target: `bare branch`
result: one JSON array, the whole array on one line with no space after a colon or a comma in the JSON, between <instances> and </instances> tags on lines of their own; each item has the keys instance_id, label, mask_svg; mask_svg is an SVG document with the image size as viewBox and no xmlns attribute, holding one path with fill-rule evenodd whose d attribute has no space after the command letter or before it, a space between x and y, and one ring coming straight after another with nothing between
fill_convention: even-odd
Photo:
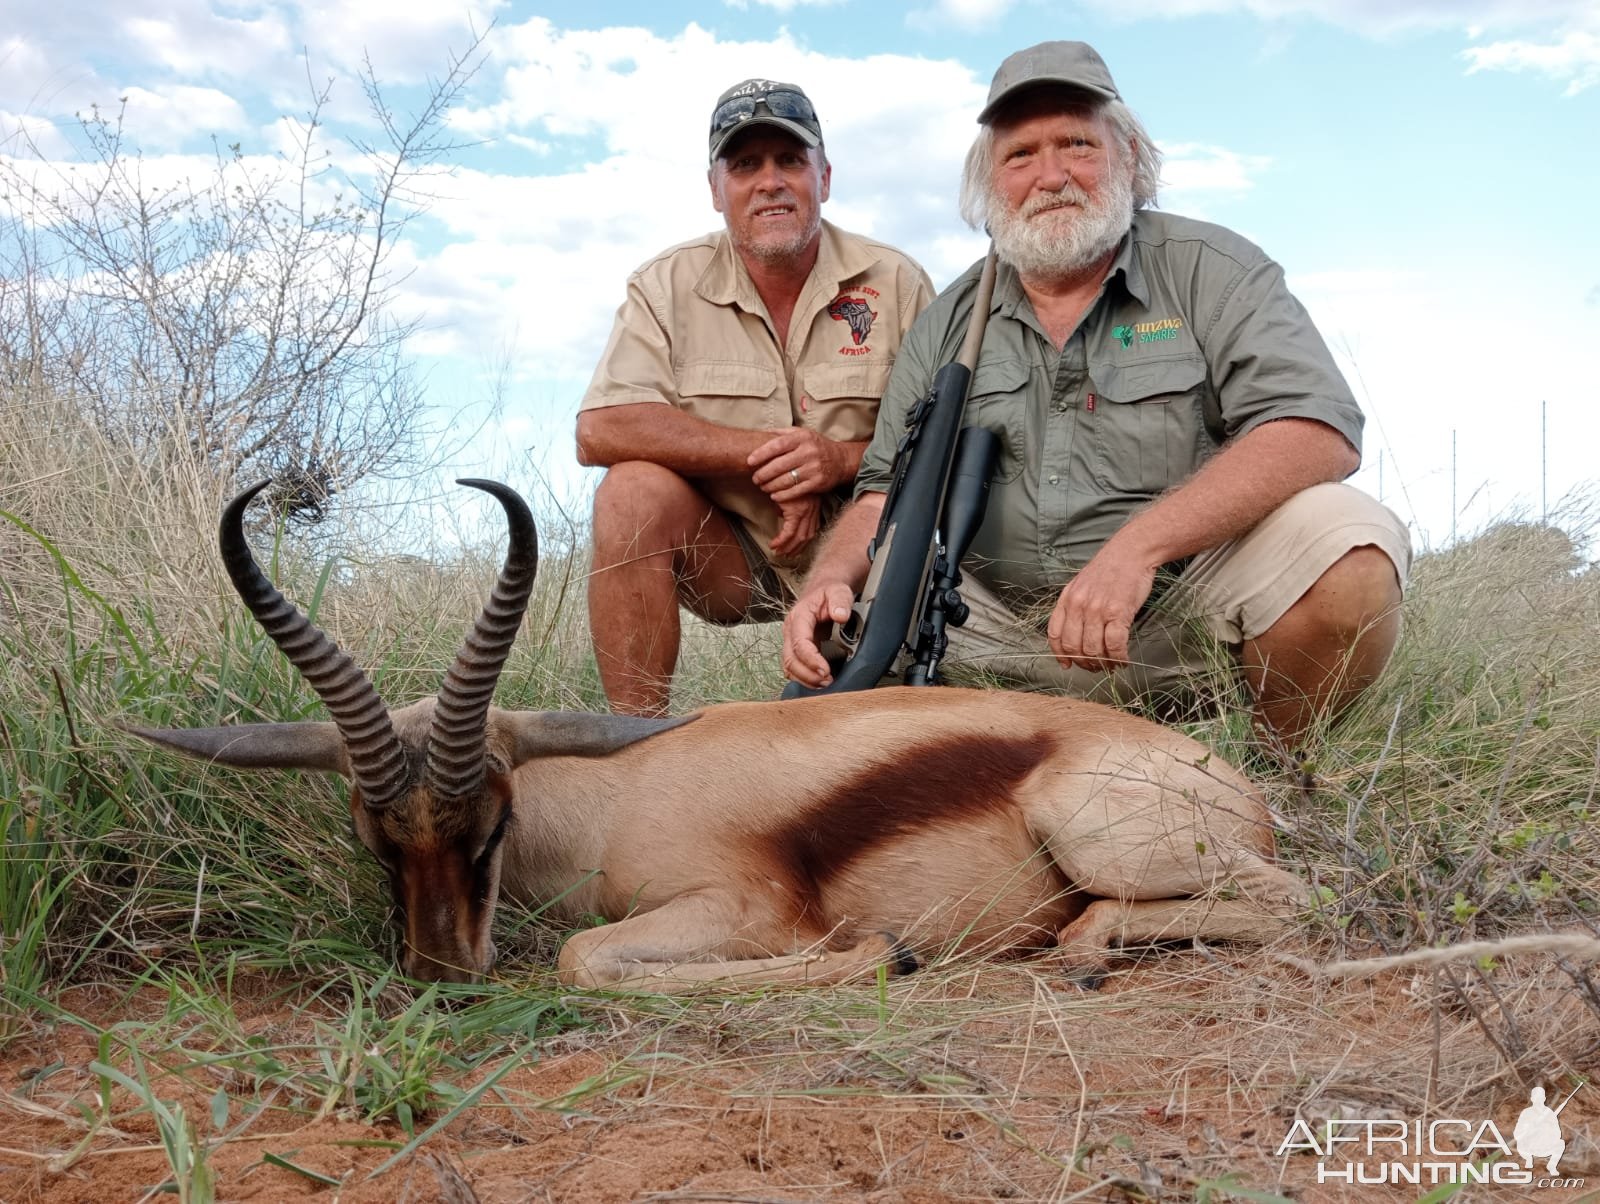
<instances>
[{"instance_id":1,"label":"bare branch","mask_svg":"<svg viewBox=\"0 0 1600 1204\"><path fill-rule=\"evenodd\" d=\"M16 156L0 156L0 379L26 379L77 401L100 429L138 455L154 457L175 438L197 451L226 480L245 473L283 476L278 503L287 515L315 522L329 498L364 478L415 470L433 453L422 437L424 402L403 352L416 325L388 316L396 291L405 281L387 267L399 237L430 202L426 184L463 145L446 135L445 120L482 62L483 35L475 34L464 54L449 56L447 74L431 85L417 114L395 114L369 61L360 82L381 135L379 142L351 141L368 174L343 171L325 145L324 115L333 84L307 81L310 97L291 155L271 161L247 158L238 146L216 146L211 173L203 179L157 180L125 134L122 111L109 118L94 109L79 118L80 159L54 162L22 130Z\"/></svg>"}]
</instances>

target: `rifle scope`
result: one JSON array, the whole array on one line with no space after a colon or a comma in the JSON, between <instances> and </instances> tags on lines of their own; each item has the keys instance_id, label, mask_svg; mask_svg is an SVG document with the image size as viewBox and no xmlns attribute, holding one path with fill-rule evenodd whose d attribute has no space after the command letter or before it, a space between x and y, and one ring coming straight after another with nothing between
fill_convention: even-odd
<instances>
[{"instance_id":1,"label":"rifle scope","mask_svg":"<svg viewBox=\"0 0 1600 1204\"><path fill-rule=\"evenodd\" d=\"M938 660L944 655L944 628L961 606L953 587L959 582L959 559L982 521L997 443L993 433L969 441L972 451L958 477L955 466L968 390L975 370L992 299L997 260L992 244L981 271L965 336L958 357L937 371L929 392L912 410L891 471L891 481L877 535L868 550L873 564L852 614L838 633L847 653L829 685L815 690L791 680L780 695L784 699L873 688L891 668L903 649L911 651L913 664L926 666L916 684L935 684ZM982 475L982 487L949 514L957 480L972 492L974 473ZM965 532L964 543L954 543L951 520Z\"/></svg>"}]
</instances>

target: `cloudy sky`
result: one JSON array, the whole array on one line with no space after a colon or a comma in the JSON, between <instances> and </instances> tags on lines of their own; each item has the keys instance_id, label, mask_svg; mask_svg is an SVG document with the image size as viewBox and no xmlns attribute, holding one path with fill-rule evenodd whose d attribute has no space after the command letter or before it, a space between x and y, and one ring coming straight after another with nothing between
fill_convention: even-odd
<instances>
[{"instance_id":1,"label":"cloudy sky","mask_svg":"<svg viewBox=\"0 0 1600 1204\"><path fill-rule=\"evenodd\" d=\"M589 479L572 466L572 420L631 268L657 251L716 225L705 185L705 121L717 92L747 75L799 81L818 104L834 168L832 221L905 247L942 287L983 250L955 214L956 177L992 72L1007 52L1049 37L1092 41L1168 156L1161 206L1237 228L1279 260L1339 357L1369 416L1363 483L1413 523L1420 543L1438 545L1518 506L1538 514L1543 480L1551 501L1595 476L1600 430L1595 348L1600 347L1600 5L1593 0L1023 0L726 0L546 4L385 0L8 0L0 53L0 153L15 149L22 124L46 155L71 158L73 114L126 100L128 128L153 171L204 174L214 138L266 157L284 146L283 117L305 111L308 79L335 79L329 131L361 139L369 117L355 73L367 58L401 109L481 30L490 28L480 69L450 120L464 142L400 253L410 272L401 306L424 323L413 348L432 404L470 425L502 403L462 469L508 464L568 494ZM1541 470L1541 412L1548 414L1547 469Z\"/></svg>"}]
</instances>

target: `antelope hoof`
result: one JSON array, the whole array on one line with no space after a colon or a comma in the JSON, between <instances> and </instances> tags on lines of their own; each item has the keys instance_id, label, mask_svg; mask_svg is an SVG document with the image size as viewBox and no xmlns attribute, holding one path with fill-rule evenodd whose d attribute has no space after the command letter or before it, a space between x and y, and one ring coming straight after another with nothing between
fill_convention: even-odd
<instances>
[{"instance_id":1,"label":"antelope hoof","mask_svg":"<svg viewBox=\"0 0 1600 1204\"><path fill-rule=\"evenodd\" d=\"M1099 992L1110 972L1103 966L1091 968L1082 968L1069 972L1066 976L1065 981L1067 985L1073 986L1084 992Z\"/></svg>"},{"instance_id":2,"label":"antelope hoof","mask_svg":"<svg viewBox=\"0 0 1600 1204\"><path fill-rule=\"evenodd\" d=\"M888 951L884 962L890 973L896 976L906 976L917 972L921 967L921 963L915 952L896 935L887 931L883 931L878 934L884 941Z\"/></svg>"},{"instance_id":3,"label":"antelope hoof","mask_svg":"<svg viewBox=\"0 0 1600 1204\"><path fill-rule=\"evenodd\" d=\"M1063 965L1072 975L1106 974L1113 959L1124 955L1120 945L1103 939L1098 941L1077 940L1058 945L1054 956L1057 963Z\"/></svg>"}]
</instances>

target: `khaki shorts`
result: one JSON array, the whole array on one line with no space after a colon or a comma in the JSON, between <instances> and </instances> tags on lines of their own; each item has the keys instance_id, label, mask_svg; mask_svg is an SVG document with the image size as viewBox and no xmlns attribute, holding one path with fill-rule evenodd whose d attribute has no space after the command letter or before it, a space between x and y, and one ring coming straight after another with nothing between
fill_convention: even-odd
<instances>
[{"instance_id":1,"label":"khaki shorts","mask_svg":"<svg viewBox=\"0 0 1600 1204\"><path fill-rule=\"evenodd\" d=\"M1352 486L1328 482L1296 494L1248 534L1195 556L1168 590L1135 622L1130 641L1130 664L1109 673L1062 667L1049 650L1044 628L1055 599L1039 614L1019 617L992 592L969 575L960 590L972 613L963 627L950 629L950 646L942 667L952 682L1052 691L1114 704L1145 703L1162 715L1184 714L1230 694L1236 689L1239 646L1268 629L1336 562L1354 548L1373 544L1390 556L1403 589L1412 557L1406 526L1387 508Z\"/></svg>"},{"instance_id":2,"label":"khaki shorts","mask_svg":"<svg viewBox=\"0 0 1600 1204\"><path fill-rule=\"evenodd\" d=\"M739 517L725 511L723 515L733 530L748 567L751 599L741 622L766 622L783 620L795 598L798 582L767 560L759 544Z\"/></svg>"}]
</instances>

